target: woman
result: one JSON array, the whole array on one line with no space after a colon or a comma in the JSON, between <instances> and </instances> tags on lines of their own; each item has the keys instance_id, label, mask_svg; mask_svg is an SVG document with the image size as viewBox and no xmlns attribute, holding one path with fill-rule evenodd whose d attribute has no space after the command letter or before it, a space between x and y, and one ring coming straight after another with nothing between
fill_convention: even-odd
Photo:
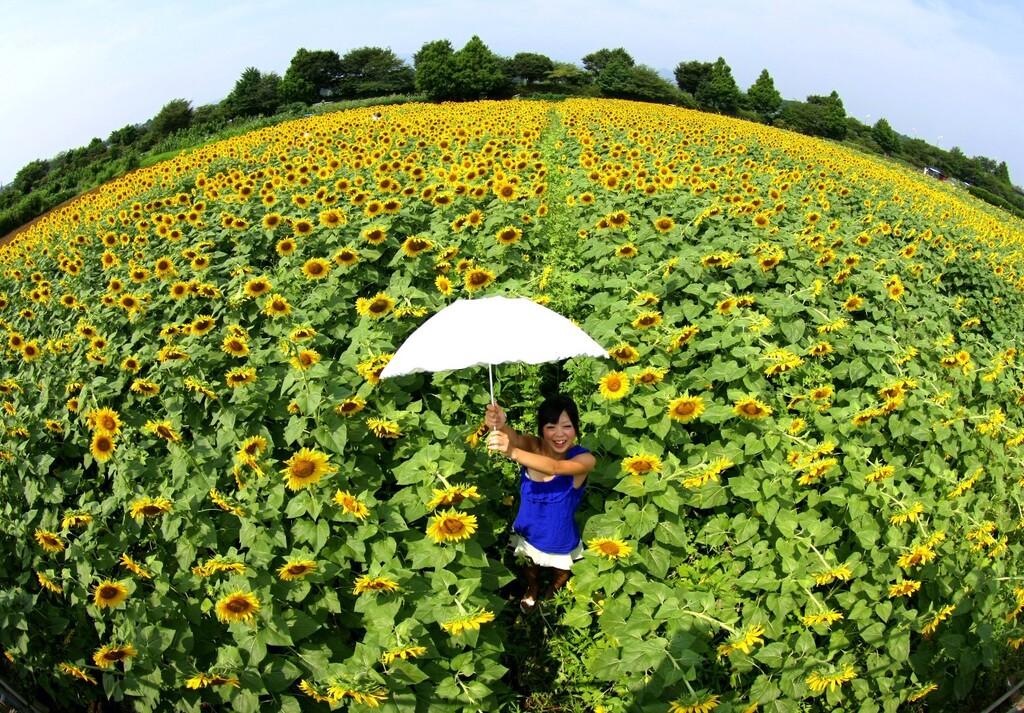
<instances>
[{"instance_id":1,"label":"woman","mask_svg":"<svg viewBox=\"0 0 1024 713\"><path fill-rule=\"evenodd\" d=\"M505 412L495 403L487 407L485 424L492 429L487 442L488 450L499 452L520 465L520 507L513 526L512 544L517 555L523 555L531 561L524 569L525 590L519 606L527 614L538 602L538 579L541 567L553 569L551 581L541 600L547 601L567 582L573 561L582 557L583 545L575 514L582 499L587 477L597 462L589 450L575 443L579 426L578 408L570 397L559 395L545 400L538 408L538 436L520 434L507 425Z\"/></svg>"}]
</instances>

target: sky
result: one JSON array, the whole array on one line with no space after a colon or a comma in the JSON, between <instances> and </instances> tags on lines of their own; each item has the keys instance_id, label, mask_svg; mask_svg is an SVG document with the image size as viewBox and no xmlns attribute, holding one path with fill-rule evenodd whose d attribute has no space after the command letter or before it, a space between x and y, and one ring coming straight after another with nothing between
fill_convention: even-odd
<instances>
[{"instance_id":1,"label":"sky","mask_svg":"<svg viewBox=\"0 0 1024 713\"><path fill-rule=\"evenodd\" d=\"M108 137L113 130L149 120L171 99L184 98L196 106L222 101L248 66L283 75L297 49L347 51L366 46L387 48L408 59L426 42L447 38L457 50L476 34L497 55L533 52L580 65L582 56L602 48L624 47L638 63L651 66L669 77L680 61L725 59L743 91L767 68L783 98L800 100L837 90L849 115L871 125L884 116L896 131L948 149L957 145L968 155L1007 161L1013 183L1024 186L1024 133L1018 128L1024 111L1024 7L1016 0L792 0L780 4L761 0L457 0L179 0L175 2L124 0L0 0L0 184L8 184L23 165Z\"/></svg>"}]
</instances>

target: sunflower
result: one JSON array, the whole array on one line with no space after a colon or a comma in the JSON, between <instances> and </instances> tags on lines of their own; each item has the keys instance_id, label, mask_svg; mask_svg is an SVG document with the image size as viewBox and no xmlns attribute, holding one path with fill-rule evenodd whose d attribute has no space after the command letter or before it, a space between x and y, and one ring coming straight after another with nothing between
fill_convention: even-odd
<instances>
[{"instance_id":1,"label":"sunflower","mask_svg":"<svg viewBox=\"0 0 1024 713\"><path fill-rule=\"evenodd\" d=\"M718 707L720 700L720 695L712 694L702 690L694 693L683 699L670 701L668 709L669 713L709 713Z\"/></svg>"},{"instance_id":2,"label":"sunflower","mask_svg":"<svg viewBox=\"0 0 1024 713\"><path fill-rule=\"evenodd\" d=\"M663 216L658 218L654 221L654 226L657 231L662 233L666 233L672 230L675 225L674 220L670 217Z\"/></svg>"},{"instance_id":3,"label":"sunflower","mask_svg":"<svg viewBox=\"0 0 1024 713\"><path fill-rule=\"evenodd\" d=\"M200 315L189 324L190 333L194 335L203 335L211 331L216 326L216 320L214 317L207 315Z\"/></svg>"},{"instance_id":4,"label":"sunflower","mask_svg":"<svg viewBox=\"0 0 1024 713\"><path fill-rule=\"evenodd\" d=\"M449 509L432 517L427 529L427 534L433 539L435 543L456 542L467 539L477 530L477 516L464 514L453 509Z\"/></svg>"},{"instance_id":5,"label":"sunflower","mask_svg":"<svg viewBox=\"0 0 1024 713\"><path fill-rule=\"evenodd\" d=\"M765 627L760 625L755 625L743 631L733 633L728 642L718 647L718 654L721 656L727 656L736 651L740 651L745 654L750 654L753 648L764 643L763 635L765 632Z\"/></svg>"},{"instance_id":6,"label":"sunflower","mask_svg":"<svg viewBox=\"0 0 1024 713\"><path fill-rule=\"evenodd\" d=\"M133 560L124 552L121 556L120 561L121 565L137 576L144 579L150 579L154 576Z\"/></svg>"},{"instance_id":7,"label":"sunflower","mask_svg":"<svg viewBox=\"0 0 1024 713\"><path fill-rule=\"evenodd\" d=\"M286 298L280 294L274 293L269 296L266 301L264 306L263 311L267 316L274 318L285 316L291 313L291 308L290 304Z\"/></svg>"},{"instance_id":8,"label":"sunflower","mask_svg":"<svg viewBox=\"0 0 1024 713\"><path fill-rule=\"evenodd\" d=\"M241 357L249 355L248 343L245 339L235 336L230 335L224 338L221 348L227 354Z\"/></svg>"},{"instance_id":9,"label":"sunflower","mask_svg":"<svg viewBox=\"0 0 1024 713\"><path fill-rule=\"evenodd\" d=\"M442 629L448 633L455 635L459 635L467 631L478 630L482 624L494 621L495 617L493 613L482 608L480 611L471 615L441 623Z\"/></svg>"},{"instance_id":10,"label":"sunflower","mask_svg":"<svg viewBox=\"0 0 1024 713\"><path fill-rule=\"evenodd\" d=\"M372 577L364 575L356 579L352 594L359 595L367 593L374 594L380 592L388 593L398 591L399 587L397 582L387 577Z\"/></svg>"},{"instance_id":11,"label":"sunflower","mask_svg":"<svg viewBox=\"0 0 1024 713\"><path fill-rule=\"evenodd\" d=\"M630 380L625 372L613 371L604 376L599 383L599 392L602 397L609 400L618 400L623 398L628 392L630 388Z\"/></svg>"},{"instance_id":12,"label":"sunflower","mask_svg":"<svg viewBox=\"0 0 1024 713\"><path fill-rule=\"evenodd\" d=\"M189 679L185 682L186 688L196 690L212 686L231 686L235 688L240 688L240 680L236 677L230 676L224 676L217 674L200 672L195 676Z\"/></svg>"},{"instance_id":13,"label":"sunflower","mask_svg":"<svg viewBox=\"0 0 1024 713\"><path fill-rule=\"evenodd\" d=\"M660 473L663 467L663 463L659 457L648 454L638 454L624 459L622 465L624 471L635 477L643 476L649 473Z\"/></svg>"},{"instance_id":14,"label":"sunflower","mask_svg":"<svg viewBox=\"0 0 1024 713\"><path fill-rule=\"evenodd\" d=\"M285 462L287 467L281 470L288 488L293 491L310 487L321 480L324 475L337 472L338 468L330 465L328 461L328 455L309 448L303 448Z\"/></svg>"},{"instance_id":15,"label":"sunflower","mask_svg":"<svg viewBox=\"0 0 1024 713\"><path fill-rule=\"evenodd\" d=\"M62 673L68 676L79 679L91 684L95 685L98 683L97 679L78 666L62 662L59 666Z\"/></svg>"},{"instance_id":16,"label":"sunflower","mask_svg":"<svg viewBox=\"0 0 1024 713\"><path fill-rule=\"evenodd\" d=\"M297 244L294 238L289 237L281 239L277 243L275 249L278 254L282 256L288 256L295 252L297 248Z\"/></svg>"},{"instance_id":17,"label":"sunflower","mask_svg":"<svg viewBox=\"0 0 1024 713\"><path fill-rule=\"evenodd\" d=\"M96 461L105 462L111 458L116 447L116 443L112 437L108 434L103 432L96 432L93 437L90 448L90 452Z\"/></svg>"},{"instance_id":18,"label":"sunflower","mask_svg":"<svg viewBox=\"0 0 1024 713\"><path fill-rule=\"evenodd\" d=\"M756 420L764 418L772 414L773 410L770 406L752 397L745 397L736 402L733 409L734 414L748 420Z\"/></svg>"},{"instance_id":19,"label":"sunflower","mask_svg":"<svg viewBox=\"0 0 1024 713\"><path fill-rule=\"evenodd\" d=\"M226 373L225 378L227 385L233 388L238 388L245 385L255 383L257 379L256 369L251 367L246 368L240 368L234 369Z\"/></svg>"},{"instance_id":20,"label":"sunflower","mask_svg":"<svg viewBox=\"0 0 1024 713\"><path fill-rule=\"evenodd\" d=\"M225 623L252 623L256 614L260 609L260 602L253 594L239 590L224 596L217 603L215 609L218 618Z\"/></svg>"},{"instance_id":21,"label":"sunflower","mask_svg":"<svg viewBox=\"0 0 1024 713\"><path fill-rule=\"evenodd\" d=\"M173 345L169 345L159 350L157 354L157 361L160 363L164 363L170 361L183 361L189 359L188 353L179 347Z\"/></svg>"},{"instance_id":22,"label":"sunflower","mask_svg":"<svg viewBox=\"0 0 1024 713\"><path fill-rule=\"evenodd\" d=\"M40 529L35 529L34 536L37 542L45 551L53 553L64 551L66 545L56 533Z\"/></svg>"},{"instance_id":23,"label":"sunflower","mask_svg":"<svg viewBox=\"0 0 1024 713\"><path fill-rule=\"evenodd\" d=\"M705 412L705 404L702 396L690 396L688 393L670 402L668 409L668 415L670 419L685 423L698 418Z\"/></svg>"},{"instance_id":24,"label":"sunflower","mask_svg":"<svg viewBox=\"0 0 1024 713\"><path fill-rule=\"evenodd\" d=\"M94 519L93 516L87 513L78 512L76 513L69 513L62 518L61 525L61 529L69 529L77 527L83 527L92 523Z\"/></svg>"},{"instance_id":25,"label":"sunflower","mask_svg":"<svg viewBox=\"0 0 1024 713\"><path fill-rule=\"evenodd\" d=\"M190 285L187 283L181 281L172 283L169 287L169 294L174 299L182 299L188 295L190 291Z\"/></svg>"},{"instance_id":26,"label":"sunflower","mask_svg":"<svg viewBox=\"0 0 1024 713\"><path fill-rule=\"evenodd\" d=\"M282 221L282 217L279 213L273 212L265 215L262 220L262 223L265 229L272 231L280 225Z\"/></svg>"},{"instance_id":27,"label":"sunflower","mask_svg":"<svg viewBox=\"0 0 1024 713\"><path fill-rule=\"evenodd\" d=\"M433 497L427 504L428 509L434 509L440 506L447 506L457 505L466 500L480 500L482 497L477 490L477 486L455 485L444 490L436 489L433 490Z\"/></svg>"},{"instance_id":28,"label":"sunflower","mask_svg":"<svg viewBox=\"0 0 1024 713\"><path fill-rule=\"evenodd\" d=\"M132 392L148 397L157 395L160 391L160 385L146 380L136 379L130 388Z\"/></svg>"},{"instance_id":29,"label":"sunflower","mask_svg":"<svg viewBox=\"0 0 1024 713\"><path fill-rule=\"evenodd\" d=\"M636 319L633 319L632 326L637 329L646 329L660 325L662 321L662 317L659 312L653 311L655 312L644 312L638 315Z\"/></svg>"},{"instance_id":30,"label":"sunflower","mask_svg":"<svg viewBox=\"0 0 1024 713\"><path fill-rule=\"evenodd\" d=\"M331 500L340 507L345 513L350 514L358 519L362 520L369 516L369 511L366 505L355 496L347 491L338 490Z\"/></svg>"},{"instance_id":31,"label":"sunflower","mask_svg":"<svg viewBox=\"0 0 1024 713\"><path fill-rule=\"evenodd\" d=\"M149 433L165 440L171 443L177 443L181 442L182 438L178 431L174 429L169 420L159 421L148 420L142 429Z\"/></svg>"},{"instance_id":32,"label":"sunflower","mask_svg":"<svg viewBox=\"0 0 1024 713\"><path fill-rule=\"evenodd\" d=\"M154 264L154 270L157 277L162 280L176 275L177 272L171 257L158 257ZM108 283L108 288L111 292L120 291L111 289Z\"/></svg>"},{"instance_id":33,"label":"sunflower","mask_svg":"<svg viewBox=\"0 0 1024 713\"><path fill-rule=\"evenodd\" d=\"M843 304L843 309L849 312L852 312L861 309L864 303L864 299L857 295L852 295L847 298Z\"/></svg>"},{"instance_id":34,"label":"sunflower","mask_svg":"<svg viewBox=\"0 0 1024 713\"><path fill-rule=\"evenodd\" d=\"M305 262L302 268L302 273L309 279L321 279L325 278L329 275L331 268L330 262L322 258L311 258Z\"/></svg>"},{"instance_id":35,"label":"sunflower","mask_svg":"<svg viewBox=\"0 0 1024 713\"><path fill-rule=\"evenodd\" d=\"M587 542L588 549L595 554L610 560L616 560L626 557L632 553L633 548L625 542L619 539L597 538L593 538Z\"/></svg>"},{"instance_id":36,"label":"sunflower","mask_svg":"<svg viewBox=\"0 0 1024 713\"><path fill-rule=\"evenodd\" d=\"M633 376L633 380L635 384L642 384L650 386L655 385L662 382L668 370L651 367L647 367Z\"/></svg>"},{"instance_id":37,"label":"sunflower","mask_svg":"<svg viewBox=\"0 0 1024 713\"><path fill-rule=\"evenodd\" d=\"M36 573L39 584L45 589L56 594L63 594L63 588L52 580L47 575L37 571Z\"/></svg>"},{"instance_id":38,"label":"sunflower","mask_svg":"<svg viewBox=\"0 0 1024 713\"><path fill-rule=\"evenodd\" d=\"M144 497L131 503L129 507L129 513L134 519L138 520L144 517L156 517L164 514L170 511L172 507L172 503L169 499L162 497L154 499L148 497Z\"/></svg>"},{"instance_id":39,"label":"sunflower","mask_svg":"<svg viewBox=\"0 0 1024 713\"><path fill-rule=\"evenodd\" d=\"M112 436L120 435L122 423L116 410L105 408L93 409L84 415L93 432L102 433Z\"/></svg>"},{"instance_id":40,"label":"sunflower","mask_svg":"<svg viewBox=\"0 0 1024 713\"><path fill-rule=\"evenodd\" d=\"M620 258L631 259L636 257L639 253L638 249L631 243L627 243L616 248L614 255Z\"/></svg>"},{"instance_id":41,"label":"sunflower","mask_svg":"<svg viewBox=\"0 0 1024 713\"><path fill-rule=\"evenodd\" d=\"M506 226L497 232L496 239L499 244L507 246L515 243L521 238L522 234L521 230L513 226Z\"/></svg>"},{"instance_id":42,"label":"sunflower","mask_svg":"<svg viewBox=\"0 0 1024 713\"><path fill-rule=\"evenodd\" d=\"M372 298L358 298L356 304L356 310L359 315L376 319L382 318L392 311L396 301L384 292L379 292Z\"/></svg>"},{"instance_id":43,"label":"sunflower","mask_svg":"<svg viewBox=\"0 0 1024 713\"><path fill-rule=\"evenodd\" d=\"M360 261L360 257L359 252L350 247L344 247L334 255L333 260L339 265L343 267L350 267Z\"/></svg>"},{"instance_id":44,"label":"sunflower","mask_svg":"<svg viewBox=\"0 0 1024 713\"><path fill-rule=\"evenodd\" d=\"M123 309L131 313L135 312L141 309L142 306L139 298L134 295L129 293L125 293L118 299L118 305Z\"/></svg>"},{"instance_id":45,"label":"sunflower","mask_svg":"<svg viewBox=\"0 0 1024 713\"><path fill-rule=\"evenodd\" d=\"M368 418L366 422L369 429L379 438L385 438L394 439L398 438L402 435L399 424L394 422L380 419Z\"/></svg>"},{"instance_id":46,"label":"sunflower","mask_svg":"<svg viewBox=\"0 0 1024 713\"><path fill-rule=\"evenodd\" d=\"M495 281L495 275L492 271L482 268L474 267L466 270L464 277L464 285L467 291L473 292L486 287Z\"/></svg>"},{"instance_id":47,"label":"sunflower","mask_svg":"<svg viewBox=\"0 0 1024 713\"><path fill-rule=\"evenodd\" d=\"M314 560L292 560L285 563L278 571L278 576L281 580L290 581L301 579L316 571L318 566Z\"/></svg>"},{"instance_id":48,"label":"sunflower","mask_svg":"<svg viewBox=\"0 0 1024 713\"><path fill-rule=\"evenodd\" d=\"M290 362L294 368L300 371L304 371L309 369L320 361L321 357L320 353L315 350L309 349L301 349L295 356L291 358Z\"/></svg>"},{"instance_id":49,"label":"sunflower","mask_svg":"<svg viewBox=\"0 0 1024 713\"><path fill-rule=\"evenodd\" d=\"M260 276L249 280L246 284L244 290L247 297L254 298L259 297L269 292L272 288L270 281L265 277Z\"/></svg>"},{"instance_id":50,"label":"sunflower","mask_svg":"<svg viewBox=\"0 0 1024 713\"><path fill-rule=\"evenodd\" d=\"M401 249L406 256L412 258L416 257L422 253L432 250L436 245L430 240L421 236L412 236L407 238L402 244Z\"/></svg>"},{"instance_id":51,"label":"sunflower","mask_svg":"<svg viewBox=\"0 0 1024 713\"><path fill-rule=\"evenodd\" d=\"M319 213L319 220L320 224L331 229L346 225L348 221L347 215L342 210L332 209Z\"/></svg>"},{"instance_id":52,"label":"sunflower","mask_svg":"<svg viewBox=\"0 0 1024 713\"><path fill-rule=\"evenodd\" d=\"M372 245L378 245L384 242L387 237L387 231L385 227L377 225L365 229L361 234L364 240L365 240Z\"/></svg>"},{"instance_id":53,"label":"sunflower","mask_svg":"<svg viewBox=\"0 0 1024 713\"><path fill-rule=\"evenodd\" d=\"M621 364L630 364L636 362L640 356L639 352L633 347L627 344L621 344L609 350L609 354L616 361Z\"/></svg>"},{"instance_id":54,"label":"sunflower","mask_svg":"<svg viewBox=\"0 0 1024 713\"><path fill-rule=\"evenodd\" d=\"M509 182L502 181L495 183L492 190L498 199L504 202L508 202L516 198L517 192L515 185Z\"/></svg>"},{"instance_id":55,"label":"sunflower","mask_svg":"<svg viewBox=\"0 0 1024 713\"><path fill-rule=\"evenodd\" d=\"M97 608L112 608L117 606L124 602L128 596L128 588L120 582L114 582L110 580L105 580L94 588L94 603Z\"/></svg>"},{"instance_id":56,"label":"sunflower","mask_svg":"<svg viewBox=\"0 0 1024 713\"><path fill-rule=\"evenodd\" d=\"M336 414L343 416L351 416L363 409L366 405L366 401L357 396L345 400L334 409Z\"/></svg>"},{"instance_id":57,"label":"sunflower","mask_svg":"<svg viewBox=\"0 0 1024 713\"><path fill-rule=\"evenodd\" d=\"M427 652L427 648L422 646L407 646L386 652L380 658L381 663L387 666L397 660L408 660L412 658L416 658Z\"/></svg>"},{"instance_id":58,"label":"sunflower","mask_svg":"<svg viewBox=\"0 0 1024 713\"><path fill-rule=\"evenodd\" d=\"M447 296L453 294L454 286L451 280L444 275L438 275L435 279L435 286L440 293Z\"/></svg>"},{"instance_id":59,"label":"sunflower","mask_svg":"<svg viewBox=\"0 0 1024 713\"><path fill-rule=\"evenodd\" d=\"M137 656L138 652L132 645L128 644L122 645L104 645L94 653L93 660L96 666L106 669L112 668L115 664Z\"/></svg>"}]
</instances>

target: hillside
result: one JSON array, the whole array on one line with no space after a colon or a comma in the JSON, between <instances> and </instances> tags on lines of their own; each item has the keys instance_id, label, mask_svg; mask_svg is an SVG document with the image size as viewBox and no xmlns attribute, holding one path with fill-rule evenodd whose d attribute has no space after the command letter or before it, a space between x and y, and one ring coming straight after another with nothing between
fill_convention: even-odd
<instances>
[{"instance_id":1,"label":"hillside","mask_svg":"<svg viewBox=\"0 0 1024 713\"><path fill-rule=\"evenodd\" d=\"M210 144L119 178L47 216L0 251L4 356L0 376L5 436L0 444L0 641L14 674L66 706L110 698L136 710L198 710L205 705L296 711L343 705L399 710L554 709L709 711L888 710L952 706L1024 644L1020 448L1024 444L1017 336L1022 333L1021 223L957 190L825 142L757 124L673 107L607 99L400 105L311 116ZM499 396L517 429L532 432L540 394L561 389L581 405L583 441L598 457L579 514L587 551L550 613L524 618L515 605L517 564L506 547L518 489L516 466L487 454L479 440L488 387L482 370L379 379L392 353L423 320L453 300L494 294L525 295L572 319L610 351L606 360L575 359L552 367L499 366Z\"/></svg>"}]
</instances>

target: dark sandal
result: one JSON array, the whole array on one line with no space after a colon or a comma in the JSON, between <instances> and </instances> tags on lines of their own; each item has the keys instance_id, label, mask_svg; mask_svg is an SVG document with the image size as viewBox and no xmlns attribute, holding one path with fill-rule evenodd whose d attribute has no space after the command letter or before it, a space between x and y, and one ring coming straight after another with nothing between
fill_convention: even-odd
<instances>
[{"instance_id":1,"label":"dark sandal","mask_svg":"<svg viewBox=\"0 0 1024 713\"><path fill-rule=\"evenodd\" d=\"M523 614L528 614L532 612L536 607L536 603L533 597L525 597L520 600L519 605L520 609Z\"/></svg>"}]
</instances>

